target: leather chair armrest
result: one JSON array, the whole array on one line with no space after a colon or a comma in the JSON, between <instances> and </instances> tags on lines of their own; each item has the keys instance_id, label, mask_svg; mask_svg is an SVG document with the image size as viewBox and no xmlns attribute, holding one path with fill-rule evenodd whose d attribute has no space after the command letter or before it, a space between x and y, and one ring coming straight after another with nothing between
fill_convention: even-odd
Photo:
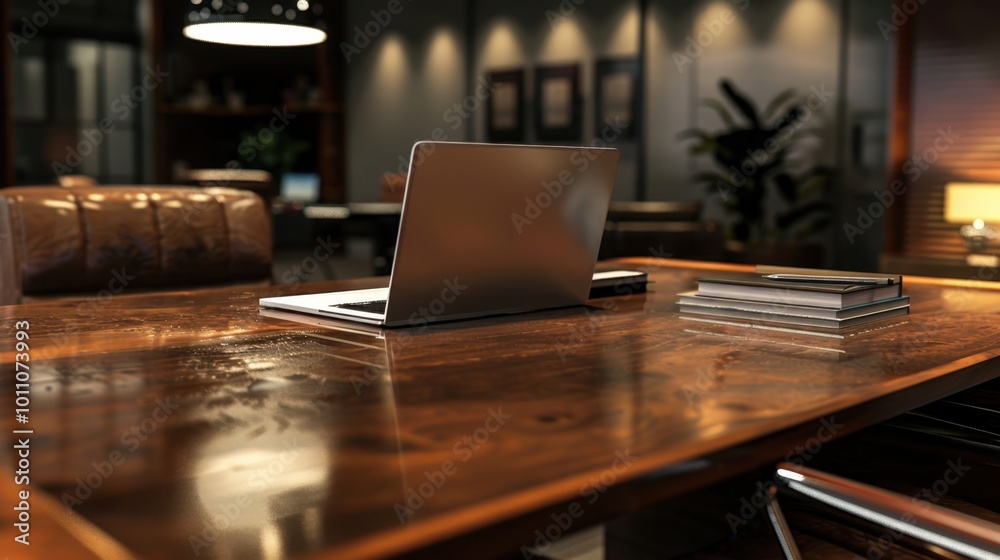
<instances>
[{"instance_id":1,"label":"leather chair armrest","mask_svg":"<svg viewBox=\"0 0 1000 560\"><path fill-rule=\"evenodd\" d=\"M914 501L899 494L813 469L789 463L782 463L777 466L777 480L783 483L791 490L845 512L911 537L966 557L991 560L1000 557L1000 526L938 505L922 502L919 507L914 507ZM778 507L768 511L786 557L790 560L798 560L799 556L790 533ZM792 546L784 546L787 541Z\"/></svg>"},{"instance_id":2,"label":"leather chair armrest","mask_svg":"<svg viewBox=\"0 0 1000 560\"><path fill-rule=\"evenodd\" d=\"M0 194L0 263L4 263L0 268L0 305L9 305L21 303L20 271L20 263L14 246L15 240L13 233L14 224L8 199Z\"/></svg>"}]
</instances>

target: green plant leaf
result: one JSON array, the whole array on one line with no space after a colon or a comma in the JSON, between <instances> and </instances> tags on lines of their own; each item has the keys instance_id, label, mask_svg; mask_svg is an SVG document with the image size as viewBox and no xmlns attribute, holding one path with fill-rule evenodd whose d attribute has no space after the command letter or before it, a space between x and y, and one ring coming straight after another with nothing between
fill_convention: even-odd
<instances>
[{"instance_id":1,"label":"green plant leaf","mask_svg":"<svg viewBox=\"0 0 1000 560\"><path fill-rule=\"evenodd\" d=\"M778 109L786 103L792 100L797 94L795 88L789 88L778 94L765 108L762 115L763 121L770 121Z\"/></svg>"},{"instance_id":2,"label":"green plant leaf","mask_svg":"<svg viewBox=\"0 0 1000 560\"><path fill-rule=\"evenodd\" d=\"M731 129L736 127L736 123L728 109L719 101L714 99L703 99L700 104L712 109L716 112L727 128Z\"/></svg>"},{"instance_id":3,"label":"green plant leaf","mask_svg":"<svg viewBox=\"0 0 1000 560\"><path fill-rule=\"evenodd\" d=\"M815 195L821 193L826 190L827 185L832 181L832 177L824 175L815 175L806 180L800 190L800 194L807 196Z\"/></svg>"},{"instance_id":4,"label":"green plant leaf","mask_svg":"<svg viewBox=\"0 0 1000 560\"><path fill-rule=\"evenodd\" d=\"M824 164L816 164L805 170L799 177L800 182L815 176L822 176L830 178L834 177L836 173L836 169Z\"/></svg>"},{"instance_id":5,"label":"green plant leaf","mask_svg":"<svg viewBox=\"0 0 1000 560\"><path fill-rule=\"evenodd\" d=\"M740 241L747 241L750 237L750 225L744 221L740 221L733 225L731 231L733 239Z\"/></svg>"},{"instance_id":6,"label":"green plant leaf","mask_svg":"<svg viewBox=\"0 0 1000 560\"><path fill-rule=\"evenodd\" d=\"M797 241L801 241L811 236L825 231L833 221L829 216L824 216L810 222L795 231L792 236Z\"/></svg>"},{"instance_id":7,"label":"green plant leaf","mask_svg":"<svg viewBox=\"0 0 1000 560\"><path fill-rule=\"evenodd\" d=\"M755 127L759 127L759 120L755 106L746 96L736 90L728 80L724 79L720 81L720 87L726 96L743 114Z\"/></svg>"},{"instance_id":8,"label":"green plant leaf","mask_svg":"<svg viewBox=\"0 0 1000 560\"><path fill-rule=\"evenodd\" d=\"M698 139L700 142L691 146L689 150L691 154L697 154L710 153L716 149L717 145L716 140L707 132L701 129L695 128L691 128L678 133L678 138L682 140L687 139Z\"/></svg>"},{"instance_id":9,"label":"green plant leaf","mask_svg":"<svg viewBox=\"0 0 1000 560\"><path fill-rule=\"evenodd\" d=\"M797 123L804 111L801 106L796 105L788 109L776 123L773 127L774 131L782 130L788 126L792 126Z\"/></svg>"},{"instance_id":10,"label":"green plant leaf","mask_svg":"<svg viewBox=\"0 0 1000 560\"><path fill-rule=\"evenodd\" d=\"M787 212L780 214L776 217L775 224L782 229L787 229L796 223L816 213L825 213L831 210L831 205L822 201L814 201L792 209Z\"/></svg>"},{"instance_id":11,"label":"green plant leaf","mask_svg":"<svg viewBox=\"0 0 1000 560\"><path fill-rule=\"evenodd\" d=\"M797 201L798 195L798 185L787 173L779 173L773 178L778 191L788 203L793 204Z\"/></svg>"}]
</instances>

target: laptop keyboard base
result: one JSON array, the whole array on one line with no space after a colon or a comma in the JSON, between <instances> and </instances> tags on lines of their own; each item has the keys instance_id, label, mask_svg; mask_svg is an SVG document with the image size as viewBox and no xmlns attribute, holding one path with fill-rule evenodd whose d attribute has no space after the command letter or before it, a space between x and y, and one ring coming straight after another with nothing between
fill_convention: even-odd
<instances>
[{"instance_id":1,"label":"laptop keyboard base","mask_svg":"<svg viewBox=\"0 0 1000 560\"><path fill-rule=\"evenodd\" d=\"M374 300L372 301L351 303L347 303L331 305L328 307L347 309L371 313L375 314L384 315L386 308L387 300Z\"/></svg>"}]
</instances>

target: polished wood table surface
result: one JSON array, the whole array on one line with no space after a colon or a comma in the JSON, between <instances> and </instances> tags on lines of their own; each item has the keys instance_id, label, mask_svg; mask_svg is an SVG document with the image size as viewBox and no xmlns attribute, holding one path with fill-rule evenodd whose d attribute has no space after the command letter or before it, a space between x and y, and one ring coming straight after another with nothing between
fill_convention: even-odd
<instances>
[{"instance_id":1,"label":"polished wood table surface","mask_svg":"<svg viewBox=\"0 0 1000 560\"><path fill-rule=\"evenodd\" d=\"M711 271L747 268L654 259L630 259L613 264L650 270L650 292L590 301L591 306L383 332L341 329L262 316L256 299L269 292L222 288L0 307L0 362L5 433L30 428L30 487L13 484L18 457L4 444L0 554L16 558L371 558L401 555L484 558L516 553L544 533L558 535L795 455L822 434L844 435L1000 375L1000 286L985 283L907 278L903 290L912 296L912 313L845 341L725 328L683 320L675 297ZM15 324L30 322L30 408L26 425L14 421ZM12 502L23 488L31 489L31 546L16 545ZM382 278L297 287L300 292L385 284Z\"/></svg>"}]
</instances>

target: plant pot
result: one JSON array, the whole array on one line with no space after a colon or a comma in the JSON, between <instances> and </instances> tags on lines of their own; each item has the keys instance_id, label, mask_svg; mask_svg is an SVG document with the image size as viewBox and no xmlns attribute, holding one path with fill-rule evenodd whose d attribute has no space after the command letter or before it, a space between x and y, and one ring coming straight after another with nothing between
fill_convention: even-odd
<instances>
[{"instance_id":1,"label":"plant pot","mask_svg":"<svg viewBox=\"0 0 1000 560\"><path fill-rule=\"evenodd\" d=\"M799 245L767 244L749 244L737 241L727 240L725 244L726 260L730 262L744 264L754 264L811 268L822 268L824 260L824 247L815 244Z\"/></svg>"}]
</instances>

